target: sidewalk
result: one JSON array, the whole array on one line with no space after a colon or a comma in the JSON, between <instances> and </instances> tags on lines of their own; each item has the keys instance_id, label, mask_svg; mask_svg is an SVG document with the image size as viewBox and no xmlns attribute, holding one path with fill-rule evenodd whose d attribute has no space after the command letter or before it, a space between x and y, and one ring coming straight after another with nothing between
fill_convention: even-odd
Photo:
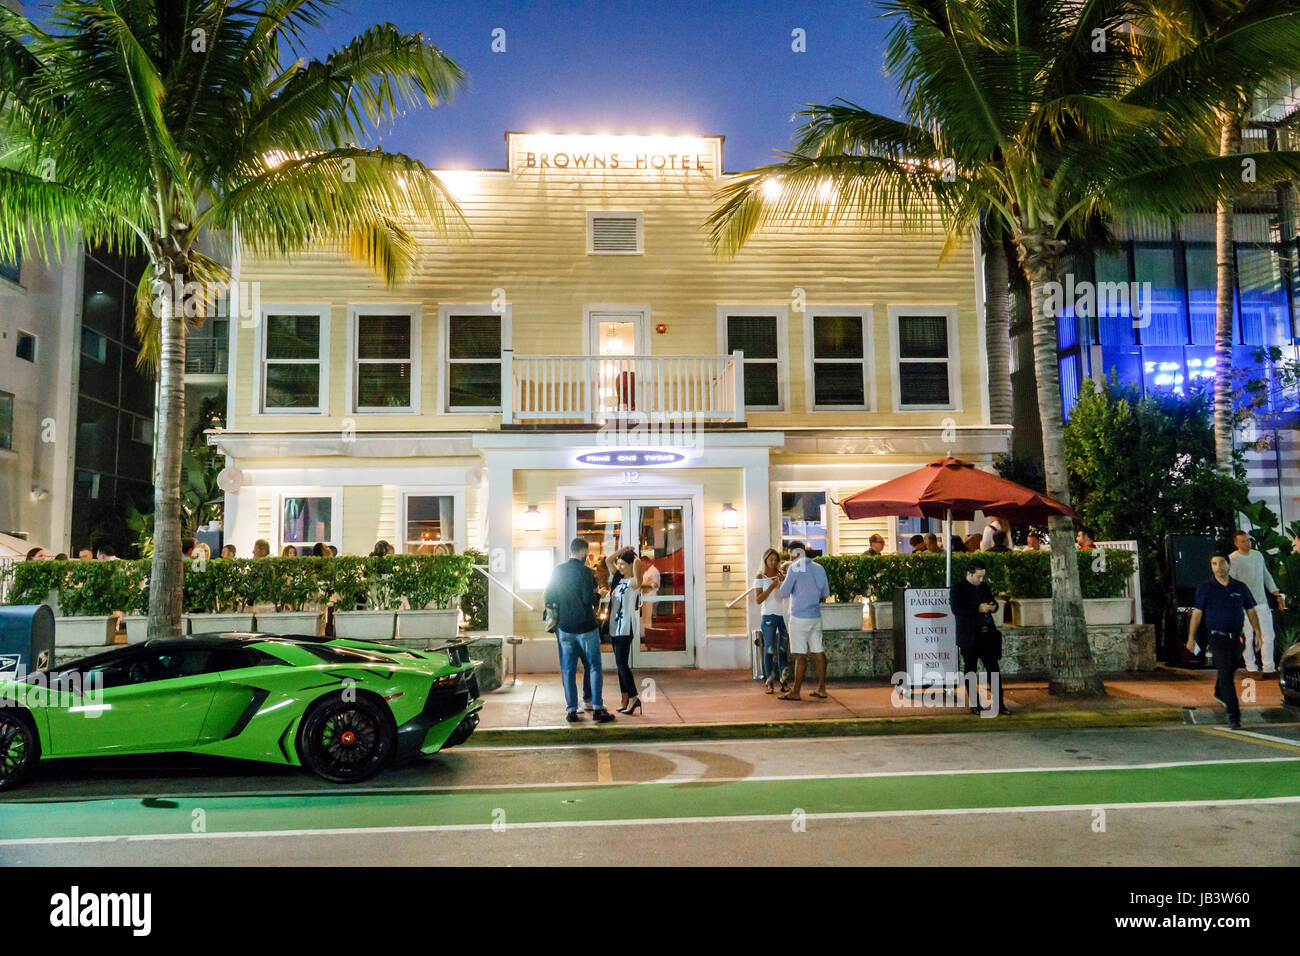
<instances>
[{"instance_id":1,"label":"sidewalk","mask_svg":"<svg viewBox=\"0 0 1300 956\"><path fill-rule=\"evenodd\" d=\"M1050 696L1046 680L1007 679L1003 693L1011 717L982 720L962 707L921 706L920 694L912 707L894 706L892 685L882 681L840 680L828 682L828 700L809 698L816 682L804 684L802 701L781 701L745 671L647 670L637 672L639 682L653 681L653 699L643 692L644 711L632 717L616 714L616 722L595 726L588 718L577 724L566 724L564 699L559 674L520 674L519 682L486 694L479 727L471 741L472 745L585 741L595 733L619 740L789 736L816 736L1018 729L1031 727L1133 726L1164 723L1226 723L1223 706L1213 699L1214 671L1185 671L1162 667L1148 674L1106 681L1107 697L1096 699L1062 699ZM1256 681L1254 701L1242 703L1243 724L1287 720L1276 680ZM617 682L610 673L605 680L606 705L613 711L619 705ZM1239 697L1246 672L1237 672Z\"/></svg>"}]
</instances>

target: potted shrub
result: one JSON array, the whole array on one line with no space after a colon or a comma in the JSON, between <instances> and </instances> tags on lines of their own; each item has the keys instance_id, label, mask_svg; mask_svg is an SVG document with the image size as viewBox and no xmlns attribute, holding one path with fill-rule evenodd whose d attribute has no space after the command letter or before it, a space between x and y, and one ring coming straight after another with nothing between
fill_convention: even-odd
<instances>
[{"instance_id":1,"label":"potted shrub","mask_svg":"<svg viewBox=\"0 0 1300 956\"><path fill-rule=\"evenodd\" d=\"M249 606L269 607L275 609L256 613L255 626L259 632L290 635L320 636L324 634L325 615L322 606L327 595L324 582L330 579L330 562L338 559L309 557L253 559L247 571L245 581L245 603Z\"/></svg>"},{"instance_id":2,"label":"potted shrub","mask_svg":"<svg viewBox=\"0 0 1300 956\"><path fill-rule=\"evenodd\" d=\"M362 640L390 641L394 639L396 624L396 609L400 604L400 596L394 593L389 579L393 556L335 559L332 589L336 595L334 629L336 636Z\"/></svg>"},{"instance_id":3,"label":"potted shrub","mask_svg":"<svg viewBox=\"0 0 1300 956\"><path fill-rule=\"evenodd\" d=\"M1123 595L1126 585L1133 574L1134 556L1132 552L1116 549L1079 551L1079 571L1086 623L1093 625L1119 625L1132 623L1134 611L1132 598Z\"/></svg>"},{"instance_id":4,"label":"potted shrub","mask_svg":"<svg viewBox=\"0 0 1300 956\"><path fill-rule=\"evenodd\" d=\"M183 594L187 632L191 634L251 631L253 627L253 614L242 609L240 578L243 563L233 559L210 559L185 561Z\"/></svg>"},{"instance_id":5,"label":"potted shrub","mask_svg":"<svg viewBox=\"0 0 1300 956\"><path fill-rule=\"evenodd\" d=\"M831 596L830 600L820 606L823 630L863 630L863 602L854 599L858 593L855 589L855 569L858 558L854 556L823 556L815 559L825 570Z\"/></svg>"},{"instance_id":6,"label":"potted shrub","mask_svg":"<svg viewBox=\"0 0 1300 956\"><path fill-rule=\"evenodd\" d=\"M1008 563L1008 574L1007 589L1012 596L1011 600L1012 624L1018 627L1049 627L1052 619L1052 607L1050 573L1050 552L1020 552L1016 559Z\"/></svg>"},{"instance_id":7,"label":"potted shrub","mask_svg":"<svg viewBox=\"0 0 1300 956\"><path fill-rule=\"evenodd\" d=\"M392 576L393 591L404 598L408 608L398 611L396 629L399 642L413 641L423 643L435 640L451 640L459 634L460 598L468 589L473 570L471 557L467 555L405 555L395 558Z\"/></svg>"},{"instance_id":8,"label":"potted shrub","mask_svg":"<svg viewBox=\"0 0 1300 956\"><path fill-rule=\"evenodd\" d=\"M124 589L122 610L126 612L123 620L126 630L128 643L143 643L147 638L147 618L149 599L148 576L148 561L138 561L136 562L119 562L129 566L125 571Z\"/></svg>"},{"instance_id":9,"label":"potted shrub","mask_svg":"<svg viewBox=\"0 0 1300 956\"><path fill-rule=\"evenodd\" d=\"M60 567L59 604L64 616L56 617L55 638L56 648L92 648L114 644L116 631L116 618L113 612L122 610L124 593L120 583L123 577L119 561L57 562Z\"/></svg>"}]
</instances>

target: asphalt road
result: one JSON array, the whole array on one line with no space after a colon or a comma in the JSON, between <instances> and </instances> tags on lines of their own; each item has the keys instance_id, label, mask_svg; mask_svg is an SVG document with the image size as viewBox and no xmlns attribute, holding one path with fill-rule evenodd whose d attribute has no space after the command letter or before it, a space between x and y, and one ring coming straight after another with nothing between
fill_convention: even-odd
<instances>
[{"instance_id":1,"label":"asphalt road","mask_svg":"<svg viewBox=\"0 0 1300 956\"><path fill-rule=\"evenodd\" d=\"M1285 723L1237 734L1220 728L1178 726L848 738L497 748L467 746L383 775L361 787L335 788L298 772L244 763L182 756L45 762L29 785L0 799L0 865L278 864L497 865L576 864L633 865L788 864L1300 865L1300 725Z\"/></svg>"}]
</instances>

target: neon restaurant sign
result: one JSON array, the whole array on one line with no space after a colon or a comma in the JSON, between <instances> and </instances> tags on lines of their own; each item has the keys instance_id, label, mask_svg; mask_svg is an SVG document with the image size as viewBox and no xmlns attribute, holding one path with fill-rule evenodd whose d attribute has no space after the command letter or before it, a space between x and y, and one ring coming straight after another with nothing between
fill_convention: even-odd
<instances>
[{"instance_id":1,"label":"neon restaurant sign","mask_svg":"<svg viewBox=\"0 0 1300 956\"><path fill-rule=\"evenodd\" d=\"M577 456L577 461L588 465L606 467L631 468L673 464L684 460L685 456L681 453L662 451L614 450L610 451L592 452Z\"/></svg>"}]
</instances>

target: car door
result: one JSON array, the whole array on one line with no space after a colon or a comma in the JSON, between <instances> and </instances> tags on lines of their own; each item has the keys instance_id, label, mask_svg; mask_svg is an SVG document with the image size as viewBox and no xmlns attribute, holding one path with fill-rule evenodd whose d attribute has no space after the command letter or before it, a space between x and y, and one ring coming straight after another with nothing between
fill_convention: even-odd
<instances>
[{"instance_id":1,"label":"car door","mask_svg":"<svg viewBox=\"0 0 1300 956\"><path fill-rule=\"evenodd\" d=\"M59 695L47 709L52 756L90 755L184 749L196 743L219 677L206 672L206 664L212 648L150 647L90 667L78 675L76 691Z\"/></svg>"}]
</instances>

